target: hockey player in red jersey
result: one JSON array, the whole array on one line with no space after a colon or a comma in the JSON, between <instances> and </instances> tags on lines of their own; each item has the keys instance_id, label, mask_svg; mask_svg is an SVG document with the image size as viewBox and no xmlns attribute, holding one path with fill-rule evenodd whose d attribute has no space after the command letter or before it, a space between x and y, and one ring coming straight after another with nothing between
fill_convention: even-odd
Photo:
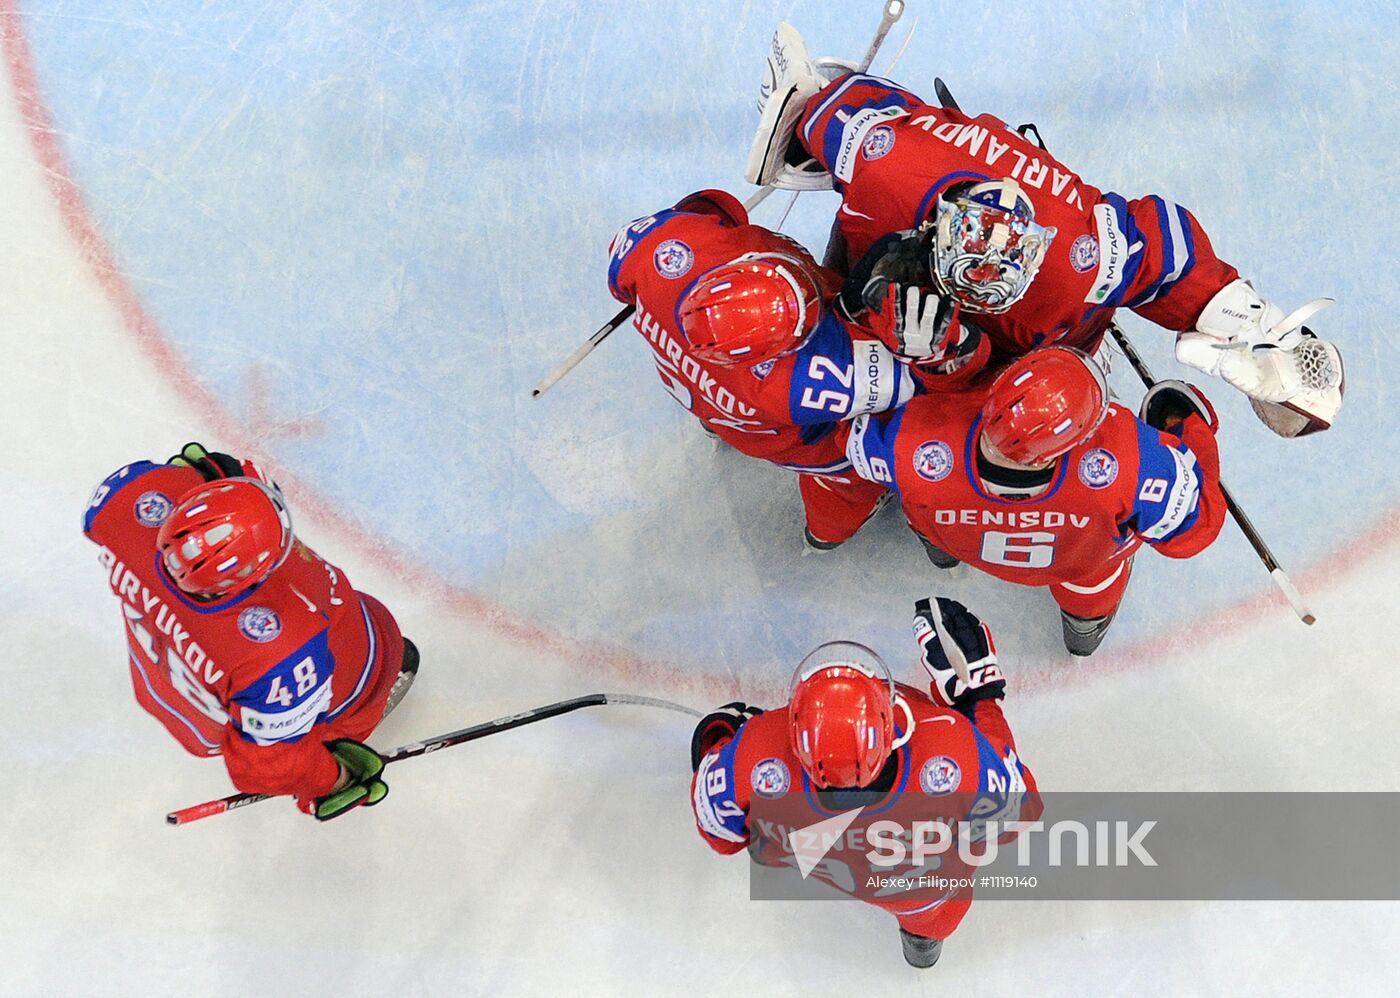
<instances>
[{"instance_id":1,"label":"hockey player in red jersey","mask_svg":"<svg viewBox=\"0 0 1400 998\"><path fill-rule=\"evenodd\" d=\"M1012 583L1049 587L1061 611L1065 646L1075 655L1090 655L1105 635L1126 589L1135 552L1145 543L1170 558L1190 558L1215 541L1227 513L1220 487L1215 413L1203 395L1182 382L1159 382L1144 399L1140 418L1110 401L1102 373L1091 359L1070 347L1055 346L1032 351L1006 368L987 390L940 397L936 406L918 398L886 419L859 418L851 427L846 450L860 476L898 491L911 528L924 539L932 561L944 568L962 561Z\"/></svg>"},{"instance_id":2,"label":"hockey player in red jersey","mask_svg":"<svg viewBox=\"0 0 1400 998\"><path fill-rule=\"evenodd\" d=\"M749 820L756 803L784 794L801 794L813 822L856 807L885 815L900 799L920 817L962 820L974 799L984 807L995 798L998 812L1034 822L1041 809L1033 777L1020 758L1000 704L1006 689L987 627L957 601L941 598L916 602L913 630L931 679L931 697L913 686L893 682L883 661L869 648L846 641L821 645L798 665L788 705L766 711L739 703L728 704L700 720L692 738L692 802L699 833L716 852L729 855L745 849L764 865L796 865L792 840L777 823ZM970 907L973 892L969 886L930 898L858 895L897 917L906 961L917 967L930 967L939 959L943 940L956 929ZM831 878L852 886L862 878ZM952 815L940 803L959 809Z\"/></svg>"},{"instance_id":3,"label":"hockey player in red jersey","mask_svg":"<svg viewBox=\"0 0 1400 998\"><path fill-rule=\"evenodd\" d=\"M878 258L908 241L924 260L924 280L985 332L1002 356L1057 342L1094 352L1117 308L1126 308L1177 333L1178 360L1224 380L1251 397L1262 419L1283 436L1299 435L1329 426L1341 403L1344 375L1339 351L1304 328L1302 322L1331 300L1321 298L1285 316L1282 309L1259 296L1231 265L1217 258L1204 230L1189 210L1156 195L1130 199L1089 185L1035 142L991 115L969 117L954 106L931 105L888 80L855 73L831 60L812 61L796 29L782 23L775 34L760 102L761 119L745 174L750 181L797 189L833 187L842 194L827 263L855 264L872 251Z\"/></svg>"},{"instance_id":4,"label":"hockey player in red jersey","mask_svg":"<svg viewBox=\"0 0 1400 998\"><path fill-rule=\"evenodd\" d=\"M222 756L233 784L242 792L294 795L301 809L323 821L384 798L383 759L363 742L409 688L418 668L418 653L380 602L354 589L345 575L294 537L289 512L277 487L253 464L191 444L165 465L142 461L121 468L98 486L84 515L84 533L100 547L98 558L125 617L130 672L137 700L193 755Z\"/></svg>"},{"instance_id":5,"label":"hockey player in red jersey","mask_svg":"<svg viewBox=\"0 0 1400 998\"><path fill-rule=\"evenodd\" d=\"M905 403L928 381L963 382L984 364L990 346L937 309L934 298L915 289L894 293L860 327L842 319L833 307L840 280L816 264L801 246L779 234L748 223L744 206L725 192L710 190L686 197L674 207L634 221L618 232L610 249L609 286L616 299L636 305L634 324L653 352L658 374L668 393L714 434L740 452L797 472L806 515L805 539L810 548L827 550L850 538L873 512L884 491L854 475L834 431L840 421ZM919 371L895 353L908 343L918 343Z\"/></svg>"}]
</instances>

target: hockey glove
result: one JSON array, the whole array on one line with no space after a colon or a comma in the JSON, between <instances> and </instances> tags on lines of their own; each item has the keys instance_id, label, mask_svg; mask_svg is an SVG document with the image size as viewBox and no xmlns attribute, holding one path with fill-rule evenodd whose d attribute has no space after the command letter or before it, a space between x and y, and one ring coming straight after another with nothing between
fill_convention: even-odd
<instances>
[{"instance_id":1,"label":"hockey glove","mask_svg":"<svg viewBox=\"0 0 1400 998\"><path fill-rule=\"evenodd\" d=\"M990 632L985 623L956 600L939 597L932 603L927 598L916 601L913 622L914 635L921 648L921 660L931 677L931 692L943 705L969 714L977 702L987 699L1002 699L1005 694L1005 680L999 668ZM959 671L964 671L968 679L961 678Z\"/></svg>"},{"instance_id":2,"label":"hockey glove","mask_svg":"<svg viewBox=\"0 0 1400 998\"><path fill-rule=\"evenodd\" d=\"M190 442L183 447L180 453L169 459L168 464L190 467L200 472L206 482L222 478L242 476L246 473L241 462L229 455L216 452L210 452L199 442Z\"/></svg>"},{"instance_id":3,"label":"hockey glove","mask_svg":"<svg viewBox=\"0 0 1400 998\"><path fill-rule=\"evenodd\" d=\"M875 242L853 266L843 284L839 301L845 318L852 319L867 309L877 308L883 303L886 283L892 282L904 285L929 284L928 256L930 247L928 234L920 230L903 230L883 237Z\"/></svg>"},{"instance_id":4,"label":"hockey glove","mask_svg":"<svg viewBox=\"0 0 1400 998\"><path fill-rule=\"evenodd\" d=\"M902 285L892 282L884 282L877 278L867 290L870 295L880 295L880 301L863 316L861 323L896 354L921 364L938 364L958 355L973 337L958 319L958 307L955 303L917 285Z\"/></svg>"},{"instance_id":5,"label":"hockey glove","mask_svg":"<svg viewBox=\"0 0 1400 998\"><path fill-rule=\"evenodd\" d=\"M1178 380L1167 380L1156 383L1145 395L1140 407L1139 417L1146 424L1160 430L1178 426L1193 414L1199 416L1213 432L1218 428L1218 419L1211 404L1202 391L1194 386Z\"/></svg>"},{"instance_id":6,"label":"hockey glove","mask_svg":"<svg viewBox=\"0 0 1400 998\"><path fill-rule=\"evenodd\" d=\"M1200 312L1195 329L1177 334L1176 357L1182 363L1222 379L1249 396L1257 414L1271 429L1283 436L1300 436L1329 428L1339 410L1346 389L1341 351L1333 344L1316 336L1303 322L1334 301L1329 298L1317 298L1285 316L1280 306L1261 298L1247 281L1238 279L1223 287Z\"/></svg>"},{"instance_id":7,"label":"hockey glove","mask_svg":"<svg viewBox=\"0 0 1400 998\"><path fill-rule=\"evenodd\" d=\"M386 764L385 758L369 746L351 739L337 739L324 744L342 767L344 784L324 797L301 801L302 809L313 815L319 821L328 821L360 806L372 806L382 801L390 790L381 777Z\"/></svg>"},{"instance_id":8,"label":"hockey glove","mask_svg":"<svg viewBox=\"0 0 1400 998\"><path fill-rule=\"evenodd\" d=\"M761 708L752 707L740 702L732 702L719 708L702 718L693 732L690 753L693 773L698 770L700 763L715 745L725 738L732 738L747 720L765 713Z\"/></svg>"},{"instance_id":9,"label":"hockey glove","mask_svg":"<svg viewBox=\"0 0 1400 998\"><path fill-rule=\"evenodd\" d=\"M673 210L683 212L714 216L732 226L748 225L748 214L743 204L733 195L719 189L706 189L687 196L676 203Z\"/></svg>"}]
</instances>

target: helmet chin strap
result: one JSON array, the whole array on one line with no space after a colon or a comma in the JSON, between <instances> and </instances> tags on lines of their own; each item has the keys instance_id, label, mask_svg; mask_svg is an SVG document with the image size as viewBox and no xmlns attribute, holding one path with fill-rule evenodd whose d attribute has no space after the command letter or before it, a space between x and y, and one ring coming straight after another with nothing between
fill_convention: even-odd
<instances>
[{"instance_id":1,"label":"helmet chin strap","mask_svg":"<svg viewBox=\"0 0 1400 998\"><path fill-rule=\"evenodd\" d=\"M916 726L916 722L911 709L907 702L899 693L895 693L893 699L894 705L902 709L907 722L906 731L903 735L895 740L891 747L891 752L898 750L911 739Z\"/></svg>"}]
</instances>

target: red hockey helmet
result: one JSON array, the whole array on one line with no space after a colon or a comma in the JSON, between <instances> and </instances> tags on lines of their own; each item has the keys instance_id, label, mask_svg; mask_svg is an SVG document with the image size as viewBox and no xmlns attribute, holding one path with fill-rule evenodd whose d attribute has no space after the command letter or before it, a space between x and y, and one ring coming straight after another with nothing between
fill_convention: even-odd
<instances>
[{"instance_id":1,"label":"red hockey helmet","mask_svg":"<svg viewBox=\"0 0 1400 998\"><path fill-rule=\"evenodd\" d=\"M1095 362L1080 351L1067 347L1053 346L1028 353L1003 372L992 385L981 410L982 434L995 450L1011 461L1023 465L1042 465L1089 439L1108 413L1108 390L1104 375Z\"/></svg>"},{"instance_id":2,"label":"red hockey helmet","mask_svg":"<svg viewBox=\"0 0 1400 998\"><path fill-rule=\"evenodd\" d=\"M182 591L198 597L233 596L265 580L288 556L294 539L290 515L280 493L273 486L252 478L234 477L203 484L185 494L159 529L156 544L164 567Z\"/></svg>"},{"instance_id":3,"label":"red hockey helmet","mask_svg":"<svg viewBox=\"0 0 1400 998\"><path fill-rule=\"evenodd\" d=\"M894 730L894 686L888 670L878 655L867 647L849 642L832 642L819 646L802 661L795 674L789 707L792 748L810 779L818 788L867 786L876 778L896 746Z\"/></svg>"},{"instance_id":4,"label":"red hockey helmet","mask_svg":"<svg viewBox=\"0 0 1400 998\"><path fill-rule=\"evenodd\" d=\"M820 322L822 307L818 279L809 262L785 253L762 252L746 254L705 274L679 304L679 322L695 358L725 366L762 363L799 348Z\"/></svg>"}]
</instances>

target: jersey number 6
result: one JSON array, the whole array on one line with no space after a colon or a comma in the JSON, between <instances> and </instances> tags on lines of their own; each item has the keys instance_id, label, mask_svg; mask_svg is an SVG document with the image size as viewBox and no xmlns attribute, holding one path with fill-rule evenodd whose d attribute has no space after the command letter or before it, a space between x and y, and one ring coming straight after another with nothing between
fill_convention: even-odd
<instances>
[{"instance_id":1,"label":"jersey number 6","mask_svg":"<svg viewBox=\"0 0 1400 998\"><path fill-rule=\"evenodd\" d=\"M1056 536L1053 532L1035 531L1014 533L987 531L983 536L980 557L984 562L1018 568L1035 569L1048 568L1053 562Z\"/></svg>"}]
</instances>

